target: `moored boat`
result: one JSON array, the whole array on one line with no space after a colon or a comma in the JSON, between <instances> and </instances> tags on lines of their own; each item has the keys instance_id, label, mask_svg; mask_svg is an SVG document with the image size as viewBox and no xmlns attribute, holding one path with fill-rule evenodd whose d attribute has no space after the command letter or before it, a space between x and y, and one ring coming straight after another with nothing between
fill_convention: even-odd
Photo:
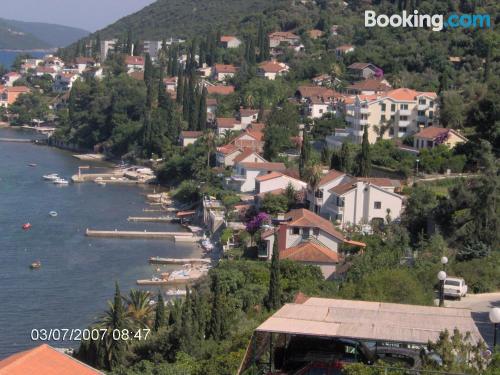
<instances>
[{"instance_id":1,"label":"moored boat","mask_svg":"<svg viewBox=\"0 0 500 375\"><path fill-rule=\"evenodd\" d=\"M55 211L50 211L49 214L49 216L53 217L57 217L58 215L59 214Z\"/></svg>"},{"instance_id":2,"label":"moored boat","mask_svg":"<svg viewBox=\"0 0 500 375\"><path fill-rule=\"evenodd\" d=\"M54 173L50 174L44 175L41 177L45 180L50 181L54 181L58 179L59 179L59 177L57 173Z\"/></svg>"},{"instance_id":3,"label":"moored boat","mask_svg":"<svg viewBox=\"0 0 500 375\"><path fill-rule=\"evenodd\" d=\"M34 270L35 269L40 269L41 267L41 263L38 259L38 261L36 261L32 263L31 262L30 269Z\"/></svg>"},{"instance_id":4,"label":"moored boat","mask_svg":"<svg viewBox=\"0 0 500 375\"><path fill-rule=\"evenodd\" d=\"M170 289L165 292L166 296L185 296L187 295L187 291L184 289Z\"/></svg>"},{"instance_id":5,"label":"moored boat","mask_svg":"<svg viewBox=\"0 0 500 375\"><path fill-rule=\"evenodd\" d=\"M54 184L59 185L68 185L69 183L69 181L63 178L58 177L58 178L53 181Z\"/></svg>"},{"instance_id":6,"label":"moored boat","mask_svg":"<svg viewBox=\"0 0 500 375\"><path fill-rule=\"evenodd\" d=\"M25 230L29 230L32 226L30 223L26 223L22 225L22 229Z\"/></svg>"}]
</instances>

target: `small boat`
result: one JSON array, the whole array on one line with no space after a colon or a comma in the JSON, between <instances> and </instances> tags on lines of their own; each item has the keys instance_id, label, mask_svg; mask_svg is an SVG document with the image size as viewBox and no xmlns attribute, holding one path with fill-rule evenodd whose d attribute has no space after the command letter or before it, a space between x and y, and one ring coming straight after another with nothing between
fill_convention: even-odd
<instances>
[{"instance_id":1,"label":"small boat","mask_svg":"<svg viewBox=\"0 0 500 375\"><path fill-rule=\"evenodd\" d=\"M31 167L35 167L38 165L35 163L31 163L27 165Z\"/></svg>"},{"instance_id":2,"label":"small boat","mask_svg":"<svg viewBox=\"0 0 500 375\"><path fill-rule=\"evenodd\" d=\"M49 181L54 181L60 178L57 173L51 173L53 174L49 174L42 176L43 179Z\"/></svg>"},{"instance_id":3,"label":"small boat","mask_svg":"<svg viewBox=\"0 0 500 375\"><path fill-rule=\"evenodd\" d=\"M41 263L40 261L36 261L32 263L31 262L30 269L34 270L35 269L40 269L41 267Z\"/></svg>"},{"instance_id":4,"label":"small boat","mask_svg":"<svg viewBox=\"0 0 500 375\"><path fill-rule=\"evenodd\" d=\"M25 230L29 230L32 226L30 223L26 223L22 225L22 229Z\"/></svg>"},{"instance_id":5,"label":"small boat","mask_svg":"<svg viewBox=\"0 0 500 375\"><path fill-rule=\"evenodd\" d=\"M106 187L106 182L100 181L96 181L97 184L104 187L105 185Z\"/></svg>"},{"instance_id":6,"label":"small boat","mask_svg":"<svg viewBox=\"0 0 500 375\"><path fill-rule=\"evenodd\" d=\"M57 217L58 215L59 214L55 211L50 211L49 214L49 216L53 217Z\"/></svg>"},{"instance_id":7,"label":"small boat","mask_svg":"<svg viewBox=\"0 0 500 375\"><path fill-rule=\"evenodd\" d=\"M69 181L63 178L58 177L58 178L53 181L54 184L59 185L68 185L69 183Z\"/></svg>"}]
</instances>

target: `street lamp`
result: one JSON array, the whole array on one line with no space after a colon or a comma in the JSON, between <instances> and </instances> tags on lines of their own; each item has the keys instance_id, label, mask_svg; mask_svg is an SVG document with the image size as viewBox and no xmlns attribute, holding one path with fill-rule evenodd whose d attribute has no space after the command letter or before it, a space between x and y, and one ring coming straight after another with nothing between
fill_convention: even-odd
<instances>
[{"instance_id":1,"label":"street lamp","mask_svg":"<svg viewBox=\"0 0 500 375\"><path fill-rule=\"evenodd\" d=\"M500 323L500 308L496 307L494 308L492 308L489 313L489 317L490 321L494 324L494 331L493 350L494 350L496 346L497 342L497 324Z\"/></svg>"},{"instance_id":2,"label":"street lamp","mask_svg":"<svg viewBox=\"0 0 500 375\"><path fill-rule=\"evenodd\" d=\"M442 270L438 272L437 276L440 282L439 304L439 307L443 307L444 305L444 282L447 276L446 272Z\"/></svg>"},{"instance_id":3,"label":"street lamp","mask_svg":"<svg viewBox=\"0 0 500 375\"><path fill-rule=\"evenodd\" d=\"M441 263L443 266L443 270L445 270L446 266L446 265L448 262L448 258L445 256L444 255L441 259Z\"/></svg>"}]
</instances>

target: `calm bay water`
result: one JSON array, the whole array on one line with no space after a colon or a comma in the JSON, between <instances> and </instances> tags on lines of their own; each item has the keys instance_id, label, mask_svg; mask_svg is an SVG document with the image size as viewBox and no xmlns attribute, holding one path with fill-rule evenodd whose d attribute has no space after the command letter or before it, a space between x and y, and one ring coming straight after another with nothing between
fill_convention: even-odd
<instances>
[{"instance_id":1,"label":"calm bay water","mask_svg":"<svg viewBox=\"0 0 500 375\"><path fill-rule=\"evenodd\" d=\"M142 210L147 207L144 194L151 190L134 186L109 185L102 187L93 183L77 184L61 187L42 181L41 176L48 173L58 173L67 178L74 174L81 163L67 152L52 148L25 143L12 143L0 142L0 359L7 355L39 344L30 340L30 331L34 328L84 328L94 321L106 308L106 301L113 298L115 280L119 282L124 294L135 285L136 279L150 277L154 271L146 260L151 256L187 257L200 255L193 245L154 240L93 239L84 236L85 229L180 230L176 225L164 224L130 223L126 221L128 216L148 216ZM0 138L29 137L34 135L10 129L0 129ZM42 266L41 270L31 271L28 266L35 260L41 260ZM51 342L53 346L64 347L76 346L68 342ZM28 221L33 225L30 231L23 231L20 226ZM47 214L53 210L58 211L58 217L52 218ZM37 167L29 167L28 163L37 163Z\"/></svg>"},{"instance_id":2,"label":"calm bay water","mask_svg":"<svg viewBox=\"0 0 500 375\"><path fill-rule=\"evenodd\" d=\"M22 54L28 54L32 56L33 57L40 58L44 56L48 52L42 52L38 51L34 52L22 52L4 51L0 51L0 64L4 66L5 68L9 69L14 61L17 55Z\"/></svg>"}]
</instances>

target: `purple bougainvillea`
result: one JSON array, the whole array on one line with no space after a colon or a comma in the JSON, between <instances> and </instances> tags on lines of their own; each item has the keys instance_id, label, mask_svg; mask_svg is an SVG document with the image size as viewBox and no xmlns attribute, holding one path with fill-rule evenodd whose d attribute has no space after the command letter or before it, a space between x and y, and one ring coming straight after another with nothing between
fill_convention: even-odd
<instances>
[{"instance_id":1,"label":"purple bougainvillea","mask_svg":"<svg viewBox=\"0 0 500 375\"><path fill-rule=\"evenodd\" d=\"M249 233L253 234L257 232L262 226L262 225L270 222L270 217L267 213L263 212L260 212L252 218L246 223L246 229Z\"/></svg>"},{"instance_id":2,"label":"purple bougainvillea","mask_svg":"<svg viewBox=\"0 0 500 375\"><path fill-rule=\"evenodd\" d=\"M375 70L374 76L377 78L380 78L384 76L384 72L381 68L377 67Z\"/></svg>"}]
</instances>

